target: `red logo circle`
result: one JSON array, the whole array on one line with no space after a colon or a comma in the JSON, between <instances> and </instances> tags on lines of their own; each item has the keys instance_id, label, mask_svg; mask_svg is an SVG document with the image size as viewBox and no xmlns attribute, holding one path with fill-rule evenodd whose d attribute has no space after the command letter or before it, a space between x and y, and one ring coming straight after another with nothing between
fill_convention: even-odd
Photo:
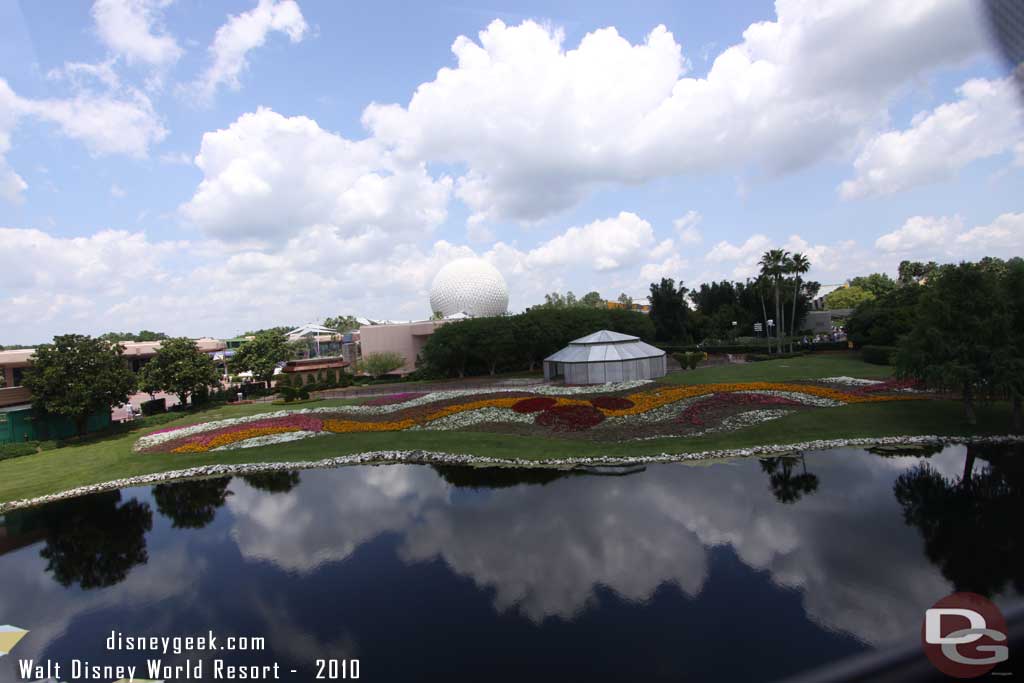
<instances>
[{"instance_id":1,"label":"red logo circle","mask_svg":"<svg viewBox=\"0 0 1024 683\"><path fill-rule=\"evenodd\" d=\"M983 596L973 593L955 593L940 600L927 610L921 629L921 636L924 652L935 667L948 676L964 679L975 678L988 673L999 663L1008 659L1007 627L1004 617L996 606Z\"/></svg>"}]
</instances>

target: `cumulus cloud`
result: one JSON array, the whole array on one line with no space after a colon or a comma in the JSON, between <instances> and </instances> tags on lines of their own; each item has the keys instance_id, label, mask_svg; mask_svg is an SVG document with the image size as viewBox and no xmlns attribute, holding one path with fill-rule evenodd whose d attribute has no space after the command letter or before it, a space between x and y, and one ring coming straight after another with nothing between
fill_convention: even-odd
<instances>
[{"instance_id":1,"label":"cumulus cloud","mask_svg":"<svg viewBox=\"0 0 1024 683\"><path fill-rule=\"evenodd\" d=\"M248 52L264 45L270 32L280 32L286 34L292 43L300 42L309 28L297 3L292 0L259 0L258 6L250 10L231 17L218 29L209 50L211 63L193 84L194 91L206 101L212 99L220 85L238 89L241 85L239 77L248 67Z\"/></svg>"},{"instance_id":2,"label":"cumulus cloud","mask_svg":"<svg viewBox=\"0 0 1024 683\"><path fill-rule=\"evenodd\" d=\"M452 181L445 176L435 180L427 173L424 164L396 162L375 140L352 141L320 128L314 120L304 117L285 117L267 108L243 115L226 129L205 133L195 163L205 174L193 197L182 208L183 216L216 238L244 238L278 241L294 236L303 229L317 224L334 225L350 236L375 227L391 237L422 236L445 219Z\"/></svg>"},{"instance_id":3,"label":"cumulus cloud","mask_svg":"<svg viewBox=\"0 0 1024 683\"><path fill-rule=\"evenodd\" d=\"M961 60L982 48L986 39L974 6L965 0L892 4L845 0L826 4L778 0L776 20L751 24L740 42L719 54L705 78L685 77L687 62L675 37L663 26L655 27L641 43L633 45L611 27L588 33L575 48L565 48L563 32L528 20L514 27L495 20L474 41L462 35L452 44L457 66L440 70L434 80L421 84L406 106L373 104L364 111L363 124L405 158L467 163L468 171L457 181L457 194L474 211L471 222L499 218L533 222L573 205L603 183L633 183L664 175L751 166L777 173L799 168L847 148L882 120L887 102L903 83L934 66Z\"/></svg>"},{"instance_id":4,"label":"cumulus cloud","mask_svg":"<svg viewBox=\"0 0 1024 683\"><path fill-rule=\"evenodd\" d=\"M87 87L76 79L83 74L103 80L106 72L99 66L67 64L55 77L73 77L75 95L68 98L31 99L19 96L12 90L4 79L0 78L0 197L12 202L19 201L28 184L6 163L5 155L10 149L12 132L22 119L31 118L56 124L65 136L80 142L95 155L121 154L139 158L147 156L149 148L166 137L167 132L148 97L140 91L131 88L114 91L97 92Z\"/></svg>"},{"instance_id":5,"label":"cumulus cloud","mask_svg":"<svg viewBox=\"0 0 1024 683\"><path fill-rule=\"evenodd\" d=\"M592 222L582 227L571 227L563 233L531 250L526 256L527 265L533 267L546 267L579 264L591 265L596 271L614 270L637 262L651 254L652 250L662 253L671 248L671 241L656 243L655 235L650 223L631 212L621 212L617 217Z\"/></svg>"},{"instance_id":6,"label":"cumulus cloud","mask_svg":"<svg viewBox=\"0 0 1024 683\"><path fill-rule=\"evenodd\" d=\"M968 231L958 235L955 240L955 245L975 252L980 251L986 252L990 255L1003 256L1016 256L1024 254L1024 213L1006 213L997 217L991 224L983 226L977 226Z\"/></svg>"},{"instance_id":7,"label":"cumulus cloud","mask_svg":"<svg viewBox=\"0 0 1024 683\"><path fill-rule=\"evenodd\" d=\"M894 231L880 236L875 242L875 246L884 252L905 252L917 249L941 249L962 227L963 223L961 218L957 216L948 217L914 216L905 221L903 225Z\"/></svg>"},{"instance_id":8,"label":"cumulus cloud","mask_svg":"<svg viewBox=\"0 0 1024 683\"><path fill-rule=\"evenodd\" d=\"M694 245L699 244L704 240L698 228L702 218L701 214L694 210L690 210L683 216L673 221L673 225L679 237L680 243L684 245Z\"/></svg>"},{"instance_id":9,"label":"cumulus cloud","mask_svg":"<svg viewBox=\"0 0 1024 683\"><path fill-rule=\"evenodd\" d=\"M105 45L116 55L123 56L128 63L138 62L157 67L169 66L178 60L184 52L175 39L165 31L162 25L161 10L173 0L95 0L92 11L98 35Z\"/></svg>"},{"instance_id":10,"label":"cumulus cloud","mask_svg":"<svg viewBox=\"0 0 1024 683\"><path fill-rule=\"evenodd\" d=\"M854 162L856 177L840 184L840 193L843 198L850 199L890 194L919 185L954 177L957 171L973 161L1008 152L1020 145L1024 132L1020 119L1016 86L1012 78L998 80L975 79L968 81L958 89L960 100L938 106L933 111L917 114L908 129L883 133L870 140Z\"/></svg>"}]
</instances>

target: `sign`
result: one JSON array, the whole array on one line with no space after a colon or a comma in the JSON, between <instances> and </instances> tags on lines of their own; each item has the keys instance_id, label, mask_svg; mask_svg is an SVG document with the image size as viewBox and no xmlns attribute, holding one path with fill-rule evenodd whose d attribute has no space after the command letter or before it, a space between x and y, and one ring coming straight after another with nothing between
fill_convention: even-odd
<instances>
[{"instance_id":1,"label":"sign","mask_svg":"<svg viewBox=\"0 0 1024 683\"><path fill-rule=\"evenodd\" d=\"M754 324L754 329L756 332L760 332L764 329L762 323L759 322Z\"/></svg>"}]
</instances>

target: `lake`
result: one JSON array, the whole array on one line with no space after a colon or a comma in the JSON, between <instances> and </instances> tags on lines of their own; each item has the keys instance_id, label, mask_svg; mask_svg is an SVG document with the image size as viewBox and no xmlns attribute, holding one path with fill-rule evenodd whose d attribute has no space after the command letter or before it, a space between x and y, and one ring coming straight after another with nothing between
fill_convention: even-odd
<instances>
[{"instance_id":1,"label":"lake","mask_svg":"<svg viewBox=\"0 0 1024 683\"><path fill-rule=\"evenodd\" d=\"M360 680L518 681L523 680L774 680L850 655L918 636L925 608L956 589L983 593L1004 609L1017 604L1024 589L1024 554L1017 524L1024 514L1024 458L1007 450L948 447L940 452L911 456L842 449L789 458L653 466L627 475L529 470L480 470L414 465L365 466L175 483L103 493L6 515L0 528L0 622L31 630L12 655L0 658L0 680L17 680L17 659L144 666L153 657L168 665L205 660L206 680L213 680L211 653L107 652L105 642L113 630L130 637L200 635L265 637L264 650L216 652L224 666L279 666L282 680L315 681L318 659L359 660Z\"/></svg>"}]
</instances>

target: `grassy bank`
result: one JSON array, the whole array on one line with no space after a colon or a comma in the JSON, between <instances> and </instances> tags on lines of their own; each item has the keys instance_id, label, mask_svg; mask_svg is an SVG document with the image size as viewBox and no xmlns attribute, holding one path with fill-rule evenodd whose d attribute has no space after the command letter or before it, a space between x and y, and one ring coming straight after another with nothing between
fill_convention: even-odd
<instances>
[{"instance_id":1,"label":"grassy bank","mask_svg":"<svg viewBox=\"0 0 1024 683\"><path fill-rule=\"evenodd\" d=\"M686 438L668 438L620 443L600 443L588 440L471 432L393 432L338 434L260 448L197 454L135 453L130 449L138 437L153 429L143 429L0 462L0 502L49 494L81 486L123 478L218 463L244 463L316 460L367 451L421 449L504 458L518 458L538 461L551 458L599 456L628 456L740 448L769 444L795 443L817 439L857 438L905 435L977 435L1006 433L1010 422L1008 405L998 403L979 407L979 424L972 429L964 422L961 404L954 401L923 400L917 401L859 404L797 412L780 419L733 432ZM885 369L844 358L815 357L699 370L673 375L670 379L697 383L766 380L779 381L838 375L875 376ZM185 416L164 426L186 424L279 410L281 406L257 404L219 408ZM332 400L315 404L327 406L353 402L348 400Z\"/></svg>"},{"instance_id":2,"label":"grassy bank","mask_svg":"<svg viewBox=\"0 0 1024 683\"><path fill-rule=\"evenodd\" d=\"M680 384L704 384L708 383L766 381L779 382L845 376L869 379L887 379L892 377L892 367L866 363L861 360L859 353L825 353L778 360L724 365L700 366L694 370L673 372L662 380L667 383Z\"/></svg>"}]
</instances>

